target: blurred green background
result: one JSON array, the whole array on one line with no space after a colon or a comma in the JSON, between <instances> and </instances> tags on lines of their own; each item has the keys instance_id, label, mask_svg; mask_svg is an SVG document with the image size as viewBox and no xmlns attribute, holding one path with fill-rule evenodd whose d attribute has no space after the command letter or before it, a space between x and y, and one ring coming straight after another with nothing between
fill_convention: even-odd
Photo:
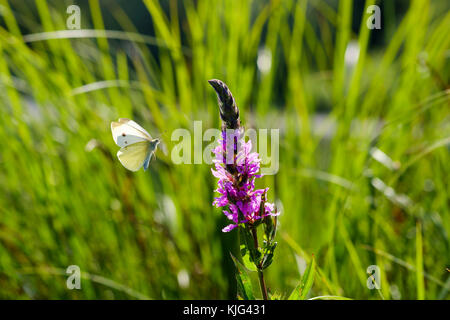
<instances>
[{"instance_id":1,"label":"blurred green background","mask_svg":"<svg viewBox=\"0 0 450 320\"><path fill-rule=\"evenodd\" d=\"M229 253L237 249L237 232L221 233L227 222L220 210L212 207L216 180L211 174L210 165L175 165L171 160L171 133L178 128L193 129L193 120L203 120L203 129L220 127L216 95L206 80L214 78L223 80L234 94L245 128L280 128L279 173L259 179L257 187L270 187L269 197L283 211L279 219L278 244L273 263L265 273L270 291L289 295L314 253L319 271L310 296L338 295L356 299L449 299L450 257L449 245L450 219L450 90L449 83L450 5L448 1L418 0L413 1L237 0L60 1L0 0L0 299L217 299L236 298L234 268ZM169 153L158 152L148 171L129 172L118 162L109 124L121 116L134 119L155 136L161 135ZM81 7L81 30L68 34L66 8L73 3ZM67 290L65 269L70 265L79 265L82 275L81 290ZM381 30L369 30L365 24L370 15L365 9L374 3L381 7ZM366 268L372 264L380 267L381 290L368 290Z\"/></svg>"}]
</instances>

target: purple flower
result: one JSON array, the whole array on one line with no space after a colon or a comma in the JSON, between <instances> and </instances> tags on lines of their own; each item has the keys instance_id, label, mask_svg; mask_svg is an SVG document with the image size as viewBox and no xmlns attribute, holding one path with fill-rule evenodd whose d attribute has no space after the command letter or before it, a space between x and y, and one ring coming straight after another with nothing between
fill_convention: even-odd
<instances>
[{"instance_id":1,"label":"purple flower","mask_svg":"<svg viewBox=\"0 0 450 320\"><path fill-rule=\"evenodd\" d=\"M264 189L255 189L255 179L263 176L258 173L260 169L260 161L258 153L251 152L252 146L251 141L245 142L243 135L243 128L234 130L228 129L222 131L222 137L218 145L213 151L215 155L214 166L211 173L218 179L218 187L215 191L221 194L213 200L213 205L217 207L227 207L229 210L223 210L224 215L233 222L221 230L224 232L228 232L235 228L241 223L248 223L253 224L258 220L266 216L274 216L279 215L275 208L274 204L266 202L268 188Z\"/></svg>"}]
</instances>

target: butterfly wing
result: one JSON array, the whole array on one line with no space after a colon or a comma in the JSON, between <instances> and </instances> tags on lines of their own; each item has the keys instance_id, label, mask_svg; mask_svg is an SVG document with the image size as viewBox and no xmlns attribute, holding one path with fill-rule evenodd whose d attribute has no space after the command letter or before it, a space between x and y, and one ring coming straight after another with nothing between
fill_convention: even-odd
<instances>
[{"instance_id":1,"label":"butterfly wing","mask_svg":"<svg viewBox=\"0 0 450 320\"><path fill-rule=\"evenodd\" d=\"M148 136L149 139L152 139L151 136L144 128L134 121L130 119L124 118L119 118L118 122L124 124L126 124L134 128L139 131L140 131L147 136Z\"/></svg>"},{"instance_id":2,"label":"butterfly wing","mask_svg":"<svg viewBox=\"0 0 450 320\"><path fill-rule=\"evenodd\" d=\"M128 119L122 118L117 122L111 122L111 127L112 135L114 140L117 145L123 148L139 142L148 141L152 139L149 133L139 125L135 122Z\"/></svg>"},{"instance_id":3,"label":"butterfly wing","mask_svg":"<svg viewBox=\"0 0 450 320\"><path fill-rule=\"evenodd\" d=\"M140 141L122 148L118 151L117 156L122 165L129 170L134 171L138 171L144 164L144 170L148 165L152 153L151 145L151 141Z\"/></svg>"}]
</instances>

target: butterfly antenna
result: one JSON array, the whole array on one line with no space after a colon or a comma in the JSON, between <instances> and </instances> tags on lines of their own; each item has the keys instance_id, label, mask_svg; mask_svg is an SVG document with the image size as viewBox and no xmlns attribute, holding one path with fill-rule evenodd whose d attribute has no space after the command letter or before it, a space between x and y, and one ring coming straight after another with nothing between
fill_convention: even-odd
<instances>
[{"instance_id":1,"label":"butterfly antenna","mask_svg":"<svg viewBox=\"0 0 450 320\"><path fill-rule=\"evenodd\" d=\"M161 138L163 136L167 136L167 130L164 130L159 136L158 138Z\"/></svg>"},{"instance_id":2,"label":"butterfly antenna","mask_svg":"<svg viewBox=\"0 0 450 320\"><path fill-rule=\"evenodd\" d=\"M168 153L167 146L163 141L161 138L163 136L167 136L167 130L164 130L158 137L158 138L160 141L160 149L167 157Z\"/></svg>"}]
</instances>

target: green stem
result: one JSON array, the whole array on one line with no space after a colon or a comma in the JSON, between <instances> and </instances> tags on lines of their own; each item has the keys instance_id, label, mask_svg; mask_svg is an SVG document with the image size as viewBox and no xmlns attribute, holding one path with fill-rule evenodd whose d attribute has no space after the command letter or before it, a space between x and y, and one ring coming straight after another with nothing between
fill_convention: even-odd
<instances>
[{"instance_id":1,"label":"green stem","mask_svg":"<svg viewBox=\"0 0 450 320\"><path fill-rule=\"evenodd\" d=\"M268 300L267 290L264 279L263 272L262 270L258 269L258 273L260 285L263 297L264 300Z\"/></svg>"},{"instance_id":2,"label":"green stem","mask_svg":"<svg viewBox=\"0 0 450 320\"><path fill-rule=\"evenodd\" d=\"M264 278L263 272L260 267L260 266L257 265L258 272L258 276L261 290L262 294L264 300L268 300L267 288L265 283ZM256 228L251 228L252 233L254 242L254 247L255 245L256 250L258 250L258 244L257 233Z\"/></svg>"}]
</instances>

